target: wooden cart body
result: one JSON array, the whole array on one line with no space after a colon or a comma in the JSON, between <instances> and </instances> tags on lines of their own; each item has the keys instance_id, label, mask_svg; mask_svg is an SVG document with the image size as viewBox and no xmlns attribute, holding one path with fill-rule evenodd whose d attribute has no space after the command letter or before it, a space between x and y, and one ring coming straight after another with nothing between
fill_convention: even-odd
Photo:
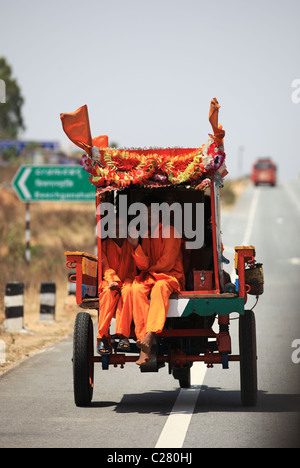
<instances>
[{"instance_id":1,"label":"wooden cart body","mask_svg":"<svg viewBox=\"0 0 300 468\"><path fill-rule=\"evenodd\" d=\"M245 310L248 294L260 295L263 291L263 281L261 265L256 263L254 246L235 246L235 269L238 281L233 284L229 276L223 269L224 260L221 233L220 200L220 188L224 185L219 170L210 170L197 179L191 179L182 183L153 183L126 183L110 187L104 177L93 178L101 181L102 187L96 186L98 257L84 252L66 251L67 267L77 271L70 279L76 283L76 299L79 306L84 309L99 309L99 292L102 280L101 240L101 204L103 200L116 200L116 193L125 190L133 197L142 193L158 193L162 202L166 194L175 196L177 200L189 194L196 199L201 198L199 189L205 177L210 179L205 192L209 198L211 215L209 220L211 231L211 264L209 269L200 265L197 270L210 273L211 281L200 288L193 287L171 295L169 310L164 330L158 335L156 344L152 351L152 358L148 365L141 366L141 372L157 372L163 367L168 366L169 373L179 380L180 387L190 387L190 369L194 362L202 361L209 367L219 364L225 369L229 369L229 362L240 361L242 401L244 405L255 405L257 397L257 368L255 320L253 310ZM93 327L89 312L80 312L76 318L74 338L74 379L75 401L78 406L89 404L92 398L93 386L94 363L101 363L103 370L108 370L110 366L122 368L128 363L137 361L139 350L135 345L134 324L132 330L131 351L125 354L117 351L118 337L114 337L114 352L109 356L102 357L94 354ZM229 325L231 313L239 313L240 327L239 335L240 349L239 354L232 354ZM115 153L103 151L105 161L109 160L110 164ZM103 174L105 168L97 166L98 174ZM138 153L147 159L149 153L141 151ZM157 154L158 159L164 153L160 148ZM213 331L214 322L218 329ZM162 177L167 177L166 169ZM217 133L215 124L214 129L215 137Z\"/></svg>"}]
</instances>

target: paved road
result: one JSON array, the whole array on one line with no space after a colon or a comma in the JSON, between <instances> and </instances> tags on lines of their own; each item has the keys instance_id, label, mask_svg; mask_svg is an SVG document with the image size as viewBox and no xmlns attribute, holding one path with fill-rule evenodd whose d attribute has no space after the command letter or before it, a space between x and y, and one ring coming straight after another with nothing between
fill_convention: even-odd
<instances>
[{"instance_id":1,"label":"paved road","mask_svg":"<svg viewBox=\"0 0 300 468\"><path fill-rule=\"evenodd\" d=\"M281 183L275 188L263 187L257 188L251 187L245 191L232 213L223 214L223 238L226 256L233 260L233 246L248 243L256 245L257 258L264 264L265 280L265 291L256 308L259 366L259 399L257 408L243 408L240 403L239 363L231 363L229 370L222 370L218 365L213 369L206 369L201 363L193 368L193 386L191 390L179 390L176 382L164 368L157 374L142 374L134 364L127 364L124 370L116 369L102 371L100 367L96 367L94 398L91 408L76 408L73 401L71 357L72 353L72 340L68 339L48 349L29 359L20 366L0 378L0 447L74 447L145 448L174 447L186 449L201 447L300 447L300 364L292 363L293 341L300 338L299 304L300 300L300 250L299 243L300 221L300 183ZM237 321L231 321L233 352L237 352ZM254 305L254 298L250 298L248 306ZM231 260L228 271L232 271L233 264Z\"/></svg>"}]
</instances>

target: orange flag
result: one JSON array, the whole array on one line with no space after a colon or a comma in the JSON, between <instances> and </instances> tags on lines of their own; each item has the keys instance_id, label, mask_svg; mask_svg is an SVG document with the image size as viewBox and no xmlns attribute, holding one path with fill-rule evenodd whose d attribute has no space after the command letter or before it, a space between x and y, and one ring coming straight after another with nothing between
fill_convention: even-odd
<instances>
[{"instance_id":1,"label":"orange flag","mask_svg":"<svg viewBox=\"0 0 300 468\"><path fill-rule=\"evenodd\" d=\"M104 148L108 147L108 136L106 135L102 135L97 137L96 137L92 139L92 144L98 148Z\"/></svg>"},{"instance_id":2,"label":"orange flag","mask_svg":"<svg viewBox=\"0 0 300 468\"><path fill-rule=\"evenodd\" d=\"M64 113L60 114L62 124L64 131L70 140L76 145L83 149L91 156L92 152L92 140L89 121L88 110L86 104L72 113Z\"/></svg>"},{"instance_id":3,"label":"orange flag","mask_svg":"<svg viewBox=\"0 0 300 468\"><path fill-rule=\"evenodd\" d=\"M213 138L217 146L218 147L222 145L223 139L225 135L225 131L223 129L222 131L222 126L219 126L218 121L218 114L220 106L216 98L213 98L211 102L209 114L209 120L211 124L212 128L214 132L214 136Z\"/></svg>"}]
</instances>

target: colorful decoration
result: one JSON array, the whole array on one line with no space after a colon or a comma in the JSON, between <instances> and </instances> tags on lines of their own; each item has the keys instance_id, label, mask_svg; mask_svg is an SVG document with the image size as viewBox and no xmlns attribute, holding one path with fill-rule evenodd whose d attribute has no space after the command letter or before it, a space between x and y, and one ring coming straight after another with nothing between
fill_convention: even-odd
<instances>
[{"instance_id":1,"label":"colorful decoration","mask_svg":"<svg viewBox=\"0 0 300 468\"><path fill-rule=\"evenodd\" d=\"M225 160L225 153L219 148L217 148L213 139L209 139L207 143L200 148L189 149L173 148L151 150L121 150L109 148L99 148L93 147L91 159L86 153L82 158L81 164L91 175L90 181L96 186L108 190L124 187L134 184L156 186L162 186L175 185L187 183L194 184L202 178L210 175L219 169L223 164Z\"/></svg>"},{"instance_id":2,"label":"colorful decoration","mask_svg":"<svg viewBox=\"0 0 300 468\"><path fill-rule=\"evenodd\" d=\"M227 174L223 144L225 133L218 121L219 104L215 97L211 102L209 114L209 119L214 133L201 148L131 149L118 149L108 148L108 137L104 135L95 138L91 137L87 105L70 114L61 114L61 119L64 131L73 142L86 151L82 158L81 165L91 175L90 180L92 184L98 187L100 192L126 187L132 184L154 187L187 184L199 187L205 187L208 183L200 184L204 179L210 177L217 171L222 178Z\"/></svg>"}]
</instances>

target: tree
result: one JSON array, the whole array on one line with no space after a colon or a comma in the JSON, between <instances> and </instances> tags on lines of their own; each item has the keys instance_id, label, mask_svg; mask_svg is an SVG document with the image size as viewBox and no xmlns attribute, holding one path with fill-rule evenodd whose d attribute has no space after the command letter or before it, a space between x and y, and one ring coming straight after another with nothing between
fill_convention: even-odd
<instances>
[{"instance_id":1,"label":"tree","mask_svg":"<svg viewBox=\"0 0 300 468\"><path fill-rule=\"evenodd\" d=\"M22 96L20 88L16 80L12 76L12 70L10 65L9 65L4 57L0 57L0 79L4 81L5 85L5 103L0 103L0 139L16 139L20 130L24 130L25 128L22 113L22 107L24 103L24 99Z\"/></svg>"}]
</instances>

